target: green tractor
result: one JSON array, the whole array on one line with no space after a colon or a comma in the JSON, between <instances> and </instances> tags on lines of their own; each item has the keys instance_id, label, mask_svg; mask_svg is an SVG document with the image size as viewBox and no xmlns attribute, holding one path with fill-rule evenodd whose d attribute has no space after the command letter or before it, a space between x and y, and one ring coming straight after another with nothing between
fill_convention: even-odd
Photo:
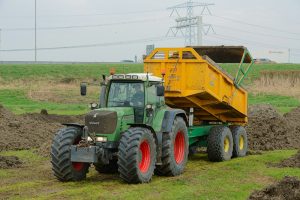
<instances>
[{"instance_id":1,"label":"green tractor","mask_svg":"<svg viewBox=\"0 0 300 200\"><path fill-rule=\"evenodd\" d=\"M187 162L189 149L189 140L187 127L188 123L187 117L184 110L178 109L173 109L165 105L163 79L146 73L144 74L118 74L112 75L102 82L101 89L100 103L91 105L92 110L85 116L85 124L83 125L74 123L64 124L66 127L58 131L53 140L51 148L51 161L54 174L59 181L77 181L85 179L91 164L93 164L96 170L101 173L119 172L121 179L129 183L145 183L150 181L154 173L159 175L174 176L181 174L183 172ZM81 84L81 95L86 95L86 85Z\"/></svg>"},{"instance_id":2,"label":"green tractor","mask_svg":"<svg viewBox=\"0 0 300 200\"><path fill-rule=\"evenodd\" d=\"M241 85L253 63L251 56L246 47L222 46L203 46L199 47L175 48L158 48L144 59L144 71L150 73L136 74L116 74L102 80L100 103L91 105L92 111L85 116L85 125L77 124L68 124L55 135L51 149L52 167L55 176L62 181L81 180L85 178L91 163L100 173L105 173L118 171L122 179L129 183L144 183L150 181L154 173L167 176L175 176L180 174L184 171L189 153L194 153L198 147L207 147L208 160L216 162L229 160L234 157L241 157L246 155L248 148L247 134L244 127L247 123L247 99L248 93ZM214 62L211 57L217 62L240 63L235 78L233 78ZM81 94L86 96L86 84L81 85ZM243 63L250 63L244 67ZM163 84L165 80L165 88Z\"/></svg>"}]
</instances>

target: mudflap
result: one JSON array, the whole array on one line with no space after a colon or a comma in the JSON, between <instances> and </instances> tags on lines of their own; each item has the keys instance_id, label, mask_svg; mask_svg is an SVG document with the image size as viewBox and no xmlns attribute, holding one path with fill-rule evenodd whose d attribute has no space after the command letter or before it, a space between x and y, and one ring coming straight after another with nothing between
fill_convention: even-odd
<instances>
[{"instance_id":1,"label":"mudflap","mask_svg":"<svg viewBox=\"0 0 300 200\"><path fill-rule=\"evenodd\" d=\"M71 148L71 162L80 162L93 163L97 163L98 161L98 156L102 153L100 152L104 150L97 146L81 147L79 147L75 145L72 145Z\"/></svg>"}]
</instances>

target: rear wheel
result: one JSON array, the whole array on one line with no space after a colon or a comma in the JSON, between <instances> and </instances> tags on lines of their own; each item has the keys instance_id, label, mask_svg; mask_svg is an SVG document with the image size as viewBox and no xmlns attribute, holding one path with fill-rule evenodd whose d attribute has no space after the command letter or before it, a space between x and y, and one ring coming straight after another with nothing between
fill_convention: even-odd
<instances>
[{"instance_id":1,"label":"rear wheel","mask_svg":"<svg viewBox=\"0 0 300 200\"><path fill-rule=\"evenodd\" d=\"M246 156L246 154L248 150L248 145L247 134L245 128L241 126L233 126L231 127L230 128L232 133L233 139L233 157L241 157Z\"/></svg>"},{"instance_id":2,"label":"rear wheel","mask_svg":"<svg viewBox=\"0 0 300 200\"><path fill-rule=\"evenodd\" d=\"M233 140L231 132L229 128L225 126L217 126L211 128L209 135L207 139L207 148L208 156L209 160L217 162L221 161L230 160L232 156L233 148Z\"/></svg>"},{"instance_id":3,"label":"rear wheel","mask_svg":"<svg viewBox=\"0 0 300 200\"><path fill-rule=\"evenodd\" d=\"M80 128L74 127L68 127L61 130L55 135L51 148L51 157L52 169L57 179L61 181L78 181L86 178L87 173L90 165L89 163L77 162L71 162L71 151L70 149L71 145L78 144L81 139L82 132Z\"/></svg>"},{"instance_id":4,"label":"rear wheel","mask_svg":"<svg viewBox=\"0 0 300 200\"><path fill-rule=\"evenodd\" d=\"M175 176L180 175L184 170L185 166L187 162L189 149L187 128L185 123L182 117L176 117L173 123L172 127L171 132L167 133L163 133L162 156L162 165L158 165L156 168L156 172L158 175Z\"/></svg>"},{"instance_id":5,"label":"rear wheel","mask_svg":"<svg viewBox=\"0 0 300 200\"><path fill-rule=\"evenodd\" d=\"M134 127L136 128L131 128L126 131L122 136L120 140L118 156L118 169L121 178L125 181L129 183L145 183L150 181L153 175L154 170L156 161L156 148L155 141L152 134L149 129L138 127Z\"/></svg>"}]
</instances>

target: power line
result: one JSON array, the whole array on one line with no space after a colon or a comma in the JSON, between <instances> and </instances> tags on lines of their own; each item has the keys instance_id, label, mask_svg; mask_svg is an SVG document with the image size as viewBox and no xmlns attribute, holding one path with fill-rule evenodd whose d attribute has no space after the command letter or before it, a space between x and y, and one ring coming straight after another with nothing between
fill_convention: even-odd
<instances>
[{"instance_id":1,"label":"power line","mask_svg":"<svg viewBox=\"0 0 300 200\"><path fill-rule=\"evenodd\" d=\"M287 31L271 27L261 25L250 23L243 21L239 20L226 17L215 15L211 15L211 16L223 19L224 20L226 20L234 22L245 25L256 27L263 29L276 31L279 32L291 34L299 36L300 34L300 33L292 32Z\"/></svg>"},{"instance_id":2,"label":"power line","mask_svg":"<svg viewBox=\"0 0 300 200\"><path fill-rule=\"evenodd\" d=\"M252 46L261 46L269 49L271 45L277 48L287 49L288 51L288 63L290 63L291 57L291 56L295 57L299 57L300 59L300 53L290 52L295 49L291 48L280 46L264 43L257 42L244 40L244 39L232 37L231 38L227 38L231 36L219 35L221 34L218 34L214 35L208 35L208 37L218 38L219 39L231 41L236 42L244 42L248 43ZM217 41L213 40L210 40L210 41L215 43ZM220 45L224 45L224 43L220 44L222 43L218 42ZM297 51L297 49L294 50Z\"/></svg>"},{"instance_id":3,"label":"power line","mask_svg":"<svg viewBox=\"0 0 300 200\"><path fill-rule=\"evenodd\" d=\"M259 36L263 36L270 37L279 38L293 40L300 40L300 38L295 38L280 36L270 34L262 33L255 32L251 31L247 31L240 29L230 27L226 26L225 26L214 24L214 26L230 30L235 30L241 32L252 34L258 35Z\"/></svg>"},{"instance_id":4,"label":"power line","mask_svg":"<svg viewBox=\"0 0 300 200\"><path fill-rule=\"evenodd\" d=\"M268 48L272 46L278 48L283 48L287 49L287 47L285 47L277 45L271 44L260 42L248 40L246 40L242 38L234 37L221 34L216 34L214 35L209 35L209 37L213 37L216 38L230 41L237 42L247 43L252 45L255 44L265 47L269 47Z\"/></svg>"},{"instance_id":5,"label":"power line","mask_svg":"<svg viewBox=\"0 0 300 200\"><path fill-rule=\"evenodd\" d=\"M58 17L81 17L98 16L112 16L117 15L115 16L124 15L131 15L147 13L160 12L164 11L165 12L167 11L164 9L150 9L148 10L143 10L124 12L114 12L108 13L102 12L104 13L85 14L66 14L48 15L38 15L39 18L44 18L51 17L49 18ZM0 16L2 18L32 18L35 16Z\"/></svg>"},{"instance_id":6,"label":"power line","mask_svg":"<svg viewBox=\"0 0 300 200\"><path fill-rule=\"evenodd\" d=\"M89 44L79 45L65 46L51 47L47 47L37 48L37 50L50 50L69 49L84 48L95 47L99 47L112 46L128 44L140 43L154 41L160 41L174 39L179 39L177 38L167 38L164 36L160 36L162 37L157 37L147 38L135 40L122 41L114 42L101 43ZM21 49L6 49L0 50L0 52L17 52L30 51L34 51L34 48L25 48Z\"/></svg>"},{"instance_id":7,"label":"power line","mask_svg":"<svg viewBox=\"0 0 300 200\"><path fill-rule=\"evenodd\" d=\"M112 26L117 25L121 25L130 24L147 22L162 21L162 19L167 19L165 18L155 18L151 19L147 19L128 21L124 21L112 23L95 24L85 25L77 25L65 26L47 27L42 27L36 28L39 30L51 30L68 29L85 28L95 27ZM4 28L1 30L6 31L30 31L36 29L34 28Z\"/></svg>"}]
</instances>

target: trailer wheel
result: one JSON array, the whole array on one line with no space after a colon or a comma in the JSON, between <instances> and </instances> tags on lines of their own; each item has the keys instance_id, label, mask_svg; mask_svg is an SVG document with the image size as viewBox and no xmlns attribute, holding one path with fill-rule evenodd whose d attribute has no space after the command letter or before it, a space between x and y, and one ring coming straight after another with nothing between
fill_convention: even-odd
<instances>
[{"instance_id":1,"label":"trailer wheel","mask_svg":"<svg viewBox=\"0 0 300 200\"><path fill-rule=\"evenodd\" d=\"M109 164L104 164L96 163L94 164L96 171L100 172L98 173L112 174L118 172L118 168L117 159L113 159L115 160L111 160L110 159Z\"/></svg>"},{"instance_id":2,"label":"trailer wheel","mask_svg":"<svg viewBox=\"0 0 300 200\"><path fill-rule=\"evenodd\" d=\"M51 148L51 156L52 170L56 178L61 181L77 181L85 179L90 165L89 163L77 162L71 162L71 155L70 146L74 144L78 144L81 138L82 130L76 127L68 127L61 129L55 136Z\"/></svg>"},{"instance_id":3,"label":"trailer wheel","mask_svg":"<svg viewBox=\"0 0 300 200\"><path fill-rule=\"evenodd\" d=\"M121 179L128 183L145 183L150 181L153 175L154 170L156 161L156 147L154 138L152 134L149 129L138 127L134 127L136 128L131 128L126 131L121 137L118 152L118 170L120 174Z\"/></svg>"},{"instance_id":4,"label":"trailer wheel","mask_svg":"<svg viewBox=\"0 0 300 200\"><path fill-rule=\"evenodd\" d=\"M167 133L163 133L162 152L162 165L158 165L156 168L156 174L160 175L171 176L175 176L179 175L183 172L187 162L189 150L188 139L188 134L186 124L183 119L182 117L176 117L173 123L172 127L171 132Z\"/></svg>"},{"instance_id":5,"label":"trailer wheel","mask_svg":"<svg viewBox=\"0 0 300 200\"><path fill-rule=\"evenodd\" d=\"M232 156L233 148L233 141L232 134L229 128L225 126L217 126L211 128L209 135L207 139L207 148L208 156L209 160L216 162L224 161L226 160L230 160Z\"/></svg>"},{"instance_id":6,"label":"trailer wheel","mask_svg":"<svg viewBox=\"0 0 300 200\"><path fill-rule=\"evenodd\" d=\"M231 126L230 128L232 133L233 139L233 157L241 157L246 156L247 151L248 149L248 145L247 134L245 128L241 126Z\"/></svg>"}]
</instances>

